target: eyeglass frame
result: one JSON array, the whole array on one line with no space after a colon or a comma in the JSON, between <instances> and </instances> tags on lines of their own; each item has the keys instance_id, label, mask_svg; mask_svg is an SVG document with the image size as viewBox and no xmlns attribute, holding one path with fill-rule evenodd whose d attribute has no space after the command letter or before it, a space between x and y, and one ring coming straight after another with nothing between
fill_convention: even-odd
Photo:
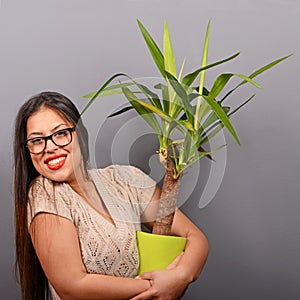
<instances>
[{"instance_id":1,"label":"eyeglass frame","mask_svg":"<svg viewBox=\"0 0 300 300\"><path fill-rule=\"evenodd\" d=\"M50 140L51 140L53 144L59 147L63 147L69 145L72 141L72 132L76 131L75 130L75 127L72 127L68 128L64 128L59 130L55 132L50 135L46 136L39 136L32 138L27 139L23 142L24 146L28 149L30 153L35 154L39 154L43 152L46 149L47 145L47 141ZM65 131L66 129L70 134L70 141L67 143L63 145L57 145L53 139L53 136L61 131ZM44 140L44 147L41 151L36 153L31 151L30 150L28 146L28 142L37 138L40 138Z\"/></svg>"}]
</instances>

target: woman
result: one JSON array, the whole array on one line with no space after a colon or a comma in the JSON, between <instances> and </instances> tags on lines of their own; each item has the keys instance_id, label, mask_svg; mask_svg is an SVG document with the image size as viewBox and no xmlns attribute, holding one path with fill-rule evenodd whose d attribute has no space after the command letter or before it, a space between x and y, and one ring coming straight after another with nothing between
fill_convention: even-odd
<instances>
[{"instance_id":1,"label":"woman","mask_svg":"<svg viewBox=\"0 0 300 300\"><path fill-rule=\"evenodd\" d=\"M81 121L79 112L69 99L57 92L43 92L28 100L20 109L16 119L14 148L15 168L16 249L23 299L46 299L50 295L54 299L177 299L181 297L189 284L199 276L208 255L208 243L203 233L186 218L180 211L176 210L172 234L187 237L187 246L184 254L179 257L165 270L158 270L136 277L138 266L138 257L135 240L135 231L141 229L141 220L151 229L152 224L153 204L160 198L160 191L153 180L137 168L129 166L111 166L97 170L88 170L88 133Z\"/></svg>"}]
</instances>

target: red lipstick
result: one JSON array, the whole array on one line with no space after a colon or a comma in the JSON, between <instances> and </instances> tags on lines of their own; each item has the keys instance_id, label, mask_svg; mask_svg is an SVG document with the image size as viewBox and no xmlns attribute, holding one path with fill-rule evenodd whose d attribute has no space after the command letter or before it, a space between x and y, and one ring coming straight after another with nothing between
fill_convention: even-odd
<instances>
[{"instance_id":1,"label":"red lipstick","mask_svg":"<svg viewBox=\"0 0 300 300\"><path fill-rule=\"evenodd\" d=\"M59 154L61 155L56 155L50 156L44 160L45 163L50 170L56 170L61 168L64 164L66 160L66 155L64 154Z\"/></svg>"}]
</instances>

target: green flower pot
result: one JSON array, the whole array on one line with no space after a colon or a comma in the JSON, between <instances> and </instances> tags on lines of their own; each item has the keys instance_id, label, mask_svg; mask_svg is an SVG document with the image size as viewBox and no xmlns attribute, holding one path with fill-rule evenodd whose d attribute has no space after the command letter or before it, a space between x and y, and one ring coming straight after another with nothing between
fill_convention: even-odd
<instances>
[{"instance_id":1,"label":"green flower pot","mask_svg":"<svg viewBox=\"0 0 300 300\"><path fill-rule=\"evenodd\" d=\"M186 243L186 238L183 237L159 235L138 231L136 233L138 252L139 250L139 258L140 262L138 275L155 270L160 270L164 269L179 255L184 251Z\"/></svg>"}]
</instances>

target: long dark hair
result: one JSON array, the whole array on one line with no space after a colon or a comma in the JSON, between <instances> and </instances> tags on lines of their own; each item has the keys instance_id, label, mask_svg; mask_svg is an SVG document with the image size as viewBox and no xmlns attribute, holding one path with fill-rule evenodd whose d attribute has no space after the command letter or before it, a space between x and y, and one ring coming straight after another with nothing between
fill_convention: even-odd
<instances>
[{"instance_id":1,"label":"long dark hair","mask_svg":"<svg viewBox=\"0 0 300 300\"><path fill-rule=\"evenodd\" d=\"M19 110L15 123L14 150L14 186L15 208L16 244L16 255L23 300L35 300L48 299L49 290L48 289L48 282L40 264L32 244L27 225L27 216L28 194L31 183L39 174L35 169L31 160L29 152L24 146L24 142L27 136L26 128L28 118L43 106L48 107L55 110L76 127L76 133L77 133L83 159L85 169L86 171L89 158L88 141L88 133L81 120L80 114L72 101L60 93L59 92L42 92L34 96L25 102Z\"/></svg>"}]
</instances>

